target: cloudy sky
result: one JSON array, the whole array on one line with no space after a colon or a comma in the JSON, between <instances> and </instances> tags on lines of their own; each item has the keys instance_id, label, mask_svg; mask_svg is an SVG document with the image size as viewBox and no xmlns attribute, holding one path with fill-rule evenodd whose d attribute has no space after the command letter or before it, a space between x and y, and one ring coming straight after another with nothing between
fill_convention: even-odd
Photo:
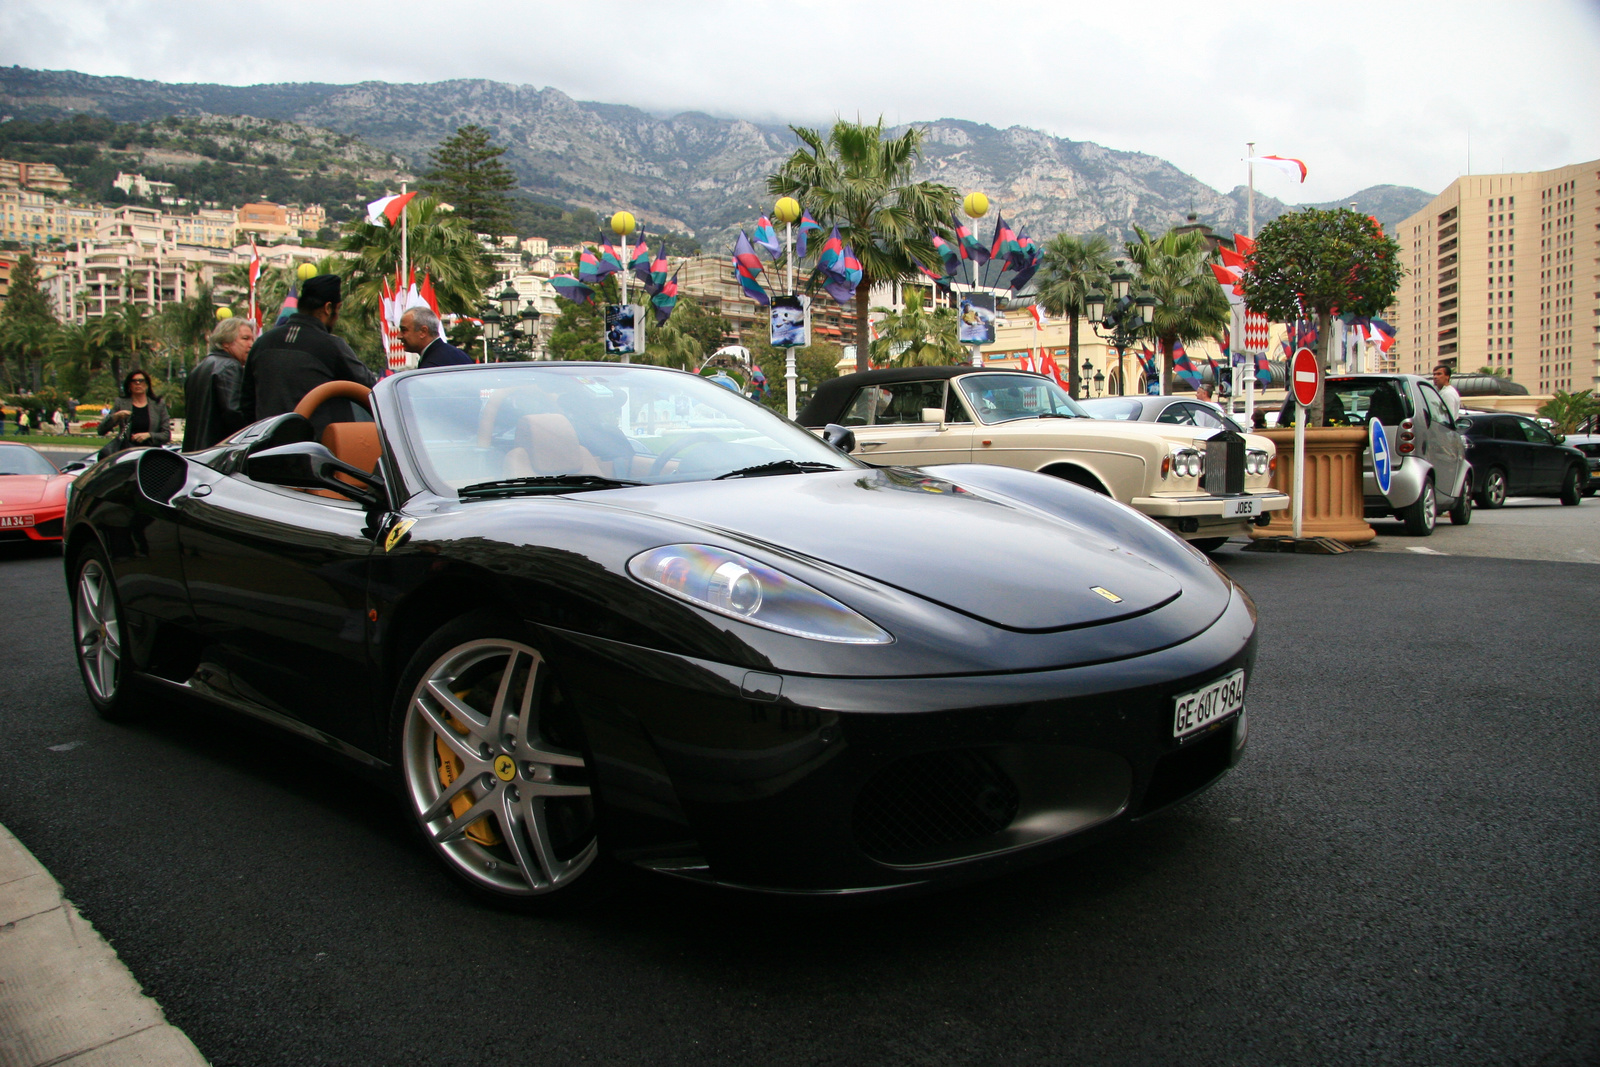
<instances>
[{"instance_id":1,"label":"cloudy sky","mask_svg":"<svg viewBox=\"0 0 1600 1067\"><path fill-rule=\"evenodd\" d=\"M406 81L483 78L557 88L580 99L771 120L824 123L837 114L903 121L949 117L1025 127L1161 156L1220 190L1244 182L1243 147L1305 159L1310 173L1303 188L1274 173L1258 174L1258 189L1292 202L1330 200L1382 182L1439 190L1470 167L1473 173L1542 169L1600 157L1600 0L1255 2L1152 2L1030 4L847 2L840 0L548 3L543 0L341 0L314 4L300 0L3 0L0 4L0 64L181 82Z\"/></svg>"}]
</instances>

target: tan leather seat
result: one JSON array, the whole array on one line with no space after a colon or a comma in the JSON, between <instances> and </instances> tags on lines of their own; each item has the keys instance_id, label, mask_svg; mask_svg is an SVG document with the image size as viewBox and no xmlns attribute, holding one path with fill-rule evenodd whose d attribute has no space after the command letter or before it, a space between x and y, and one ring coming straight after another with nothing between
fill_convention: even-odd
<instances>
[{"instance_id":1,"label":"tan leather seat","mask_svg":"<svg viewBox=\"0 0 1600 1067\"><path fill-rule=\"evenodd\" d=\"M323 432L321 442L337 458L364 471L374 471L382 454L376 424L372 422L336 422L328 425ZM318 489L311 491L319 495L334 497L338 495L331 491ZM359 481L339 473L337 477L354 485L360 485Z\"/></svg>"},{"instance_id":2,"label":"tan leather seat","mask_svg":"<svg viewBox=\"0 0 1600 1067\"><path fill-rule=\"evenodd\" d=\"M603 475L602 468L593 455L580 444L569 420L561 414L531 414L522 418L515 431L515 447L506 454L504 471L508 477L548 476L572 474Z\"/></svg>"}]
</instances>

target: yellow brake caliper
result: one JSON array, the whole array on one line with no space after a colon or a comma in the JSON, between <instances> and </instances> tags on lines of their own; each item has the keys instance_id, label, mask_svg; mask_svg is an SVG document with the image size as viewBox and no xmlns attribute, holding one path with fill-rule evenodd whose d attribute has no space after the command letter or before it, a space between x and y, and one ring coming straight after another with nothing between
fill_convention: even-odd
<instances>
[{"instance_id":1,"label":"yellow brake caliper","mask_svg":"<svg viewBox=\"0 0 1600 1067\"><path fill-rule=\"evenodd\" d=\"M439 762L439 776L442 787L448 788L464 771L464 765L457 755L446 745L442 738L436 737L435 741ZM487 815L478 819L466 829L465 836L483 846L500 845L503 841ZM451 801L452 813L458 817L467 811L475 802L470 786ZM468 734L468 728L452 715L447 714L447 720L452 729L463 735ZM469 690L454 694L460 699L466 699Z\"/></svg>"}]
</instances>

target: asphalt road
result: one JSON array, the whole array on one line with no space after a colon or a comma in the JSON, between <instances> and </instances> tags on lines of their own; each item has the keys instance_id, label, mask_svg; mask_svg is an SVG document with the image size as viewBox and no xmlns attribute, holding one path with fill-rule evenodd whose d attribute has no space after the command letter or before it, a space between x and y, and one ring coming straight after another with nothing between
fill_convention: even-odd
<instances>
[{"instance_id":1,"label":"asphalt road","mask_svg":"<svg viewBox=\"0 0 1600 1067\"><path fill-rule=\"evenodd\" d=\"M348 769L301 746L205 709L173 706L135 727L111 727L92 716L71 660L60 560L14 552L1 558L0 819L40 857L170 1016L216 1064L777 1063L1591 1064L1600 1061L1600 628L1600 573L1592 565L1363 551L1329 558L1226 551L1221 558L1258 599L1263 643L1251 691L1251 748L1245 764L1197 802L1113 841L1014 877L884 907L816 911L647 880L583 919L532 919L490 911L462 897L407 834L397 809Z\"/></svg>"}]
</instances>

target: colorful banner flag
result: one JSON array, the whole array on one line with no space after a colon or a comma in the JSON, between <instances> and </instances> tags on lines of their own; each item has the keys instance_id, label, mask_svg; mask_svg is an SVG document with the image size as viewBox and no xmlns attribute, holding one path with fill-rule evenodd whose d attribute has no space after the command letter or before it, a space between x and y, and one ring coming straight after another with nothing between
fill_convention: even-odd
<instances>
[{"instance_id":1,"label":"colorful banner flag","mask_svg":"<svg viewBox=\"0 0 1600 1067\"><path fill-rule=\"evenodd\" d=\"M1006 269L1020 269L1027 264L1027 256L1014 231L1006 223L1001 212L997 211L995 229L988 258L1001 261Z\"/></svg>"},{"instance_id":2,"label":"colorful banner flag","mask_svg":"<svg viewBox=\"0 0 1600 1067\"><path fill-rule=\"evenodd\" d=\"M947 277L955 275L959 270L962 257L958 248L945 240L936 232L930 231L931 239L934 247L939 254Z\"/></svg>"},{"instance_id":3,"label":"colorful banner flag","mask_svg":"<svg viewBox=\"0 0 1600 1067\"><path fill-rule=\"evenodd\" d=\"M550 280L552 285L555 289L558 296L576 304L585 305L592 303L594 296L594 289L582 282L577 278L567 275L555 275Z\"/></svg>"},{"instance_id":4,"label":"colorful banner flag","mask_svg":"<svg viewBox=\"0 0 1600 1067\"><path fill-rule=\"evenodd\" d=\"M608 242L602 242L598 259L598 277L603 278L609 275L622 272L625 268L620 254L615 247Z\"/></svg>"},{"instance_id":5,"label":"colorful banner flag","mask_svg":"<svg viewBox=\"0 0 1600 1067\"><path fill-rule=\"evenodd\" d=\"M1193 387L1198 388L1202 380L1202 376L1199 370L1193 363L1187 354L1182 341L1174 341L1171 346L1171 351L1173 358L1173 372Z\"/></svg>"},{"instance_id":6,"label":"colorful banner flag","mask_svg":"<svg viewBox=\"0 0 1600 1067\"><path fill-rule=\"evenodd\" d=\"M651 303L655 310L656 325L660 326L666 322L674 310L679 298L678 274L681 270L681 266L673 274L670 280L665 280L651 298ZM663 260L663 277L665 272Z\"/></svg>"},{"instance_id":7,"label":"colorful banner flag","mask_svg":"<svg viewBox=\"0 0 1600 1067\"><path fill-rule=\"evenodd\" d=\"M985 248L976 234L968 229L958 216L953 216L954 228L962 259L969 259L979 266L986 264L990 257L989 249Z\"/></svg>"},{"instance_id":8,"label":"colorful banner flag","mask_svg":"<svg viewBox=\"0 0 1600 1067\"><path fill-rule=\"evenodd\" d=\"M741 229L732 257L734 274L745 294L761 306L770 306L770 298L758 280L758 276L763 269L759 256L755 251L746 233Z\"/></svg>"},{"instance_id":9,"label":"colorful banner flag","mask_svg":"<svg viewBox=\"0 0 1600 1067\"><path fill-rule=\"evenodd\" d=\"M297 310L298 305L296 281L291 277L286 295L274 324L276 326L284 325Z\"/></svg>"},{"instance_id":10,"label":"colorful banner flag","mask_svg":"<svg viewBox=\"0 0 1600 1067\"><path fill-rule=\"evenodd\" d=\"M645 237L641 231L640 241L632 252L629 264L629 272L647 286L651 285L652 271L652 257Z\"/></svg>"},{"instance_id":11,"label":"colorful banner flag","mask_svg":"<svg viewBox=\"0 0 1600 1067\"><path fill-rule=\"evenodd\" d=\"M757 221L755 228L754 244L765 253L769 261L775 261L782 257L782 246L768 217L762 216Z\"/></svg>"},{"instance_id":12,"label":"colorful banner flag","mask_svg":"<svg viewBox=\"0 0 1600 1067\"><path fill-rule=\"evenodd\" d=\"M597 285L604 276L601 271L599 259L593 251L588 248L582 248L579 253L575 280L587 286Z\"/></svg>"},{"instance_id":13,"label":"colorful banner flag","mask_svg":"<svg viewBox=\"0 0 1600 1067\"><path fill-rule=\"evenodd\" d=\"M802 260L807 256L807 233L811 230L820 230L821 226L811 215L808 211L803 211L801 219L797 224L799 231L797 242L797 259Z\"/></svg>"}]
</instances>

